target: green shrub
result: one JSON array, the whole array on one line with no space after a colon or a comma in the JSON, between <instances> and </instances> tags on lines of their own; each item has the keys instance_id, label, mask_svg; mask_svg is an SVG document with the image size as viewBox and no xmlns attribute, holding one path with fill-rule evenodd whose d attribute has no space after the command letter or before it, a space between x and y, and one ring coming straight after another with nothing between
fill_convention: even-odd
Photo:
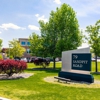
<instances>
[{"instance_id":1,"label":"green shrub","mask_svg":"<svg viewBox=\"0 0 100 100\"><path fill-rule=\"evenodd\" d=\"M13 56L8 57L11 59L13 59Z\"/></svg>"},{"instance_id":2,"label":"green shrub","mask_svg":"<svg viewBox=\"0 0 100 100\"><path fill-rule=\"evenodd\" d=\"M2 54L0 54L0 58L2 61L3 58Z\"/></svg>"}]
</instances>

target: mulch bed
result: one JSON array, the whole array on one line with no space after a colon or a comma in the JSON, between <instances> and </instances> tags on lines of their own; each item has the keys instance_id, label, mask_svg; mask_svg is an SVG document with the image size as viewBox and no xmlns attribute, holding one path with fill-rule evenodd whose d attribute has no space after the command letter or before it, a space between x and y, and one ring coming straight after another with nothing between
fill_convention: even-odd
<instances>
[{"instance_id":1,"label":"mulch bed","mask_svg":"<svg viewBox=\"0 0 100 100\"><path fill-rule=\"evenodd\" d=\"M8 74L0 74L0 80L7 80L8 78L8 80L12 79L16 79L27 78L33 75L33 73L17 73L19 74L14 74L11 76L6 75Z\"/></svg>"}]
</instances>

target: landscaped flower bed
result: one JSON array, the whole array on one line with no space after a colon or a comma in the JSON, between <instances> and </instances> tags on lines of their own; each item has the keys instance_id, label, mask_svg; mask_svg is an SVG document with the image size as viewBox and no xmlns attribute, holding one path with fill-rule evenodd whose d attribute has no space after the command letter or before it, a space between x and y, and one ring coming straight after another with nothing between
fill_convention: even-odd
<instances>
[{"instance_id":1,"label":"landscaped flower bed","mask_svg":"<svg viewBox=\"0 0 100 100\"><path fill-rule=\"evenodd\" d=\"M0 60L0 73L3 74L8 74L6 75L11 76L15 73L20 73L24 71L27 67L27 63L23 61L17 61L9 59L10 60Z\"/></svg>"}]
</instances>

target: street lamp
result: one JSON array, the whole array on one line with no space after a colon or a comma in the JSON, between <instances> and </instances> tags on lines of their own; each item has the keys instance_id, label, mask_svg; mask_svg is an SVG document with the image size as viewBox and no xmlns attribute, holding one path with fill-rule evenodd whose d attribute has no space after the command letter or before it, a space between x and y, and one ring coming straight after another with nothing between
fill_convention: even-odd
<instances>
[{"instance_id":1,"label":"street lamp","mask_svg":"<svg viewBox=\"0 0 100 100\"><path fill-rule=\"evenodd\" d=\"M10 57L10 47L12 47L10 43L9 45L9 59Z\"/></svg>"}]
</instances>

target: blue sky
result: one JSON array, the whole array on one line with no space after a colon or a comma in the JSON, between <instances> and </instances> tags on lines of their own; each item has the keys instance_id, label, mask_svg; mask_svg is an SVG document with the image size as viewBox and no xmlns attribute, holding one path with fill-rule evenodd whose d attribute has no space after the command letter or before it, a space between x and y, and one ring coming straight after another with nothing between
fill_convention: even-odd
<instances>
[{"instance_id":1,"label":"blue sky","mask_svg":"<svg viewBox=\"0 0 100 100\"><path fill-rule=\"evenodd\" d=\"M100 19L100 0L0 0L0 37L3 41L3 47L8 47L8 41L10 41L14 39L23 38L27 38L33 33L31 32L35 32L40 35L41 34L39 30L39 26L38 21L41 20L45 20L43 21L47 22L50 14L51 10L54 10L55 11L57 7L59 7L64 3L68 4L73 8L76 13L80 28L81 29L85 30L86 26L90 25L94 25L96 21Z\"/></svg>"}]
</instances>

